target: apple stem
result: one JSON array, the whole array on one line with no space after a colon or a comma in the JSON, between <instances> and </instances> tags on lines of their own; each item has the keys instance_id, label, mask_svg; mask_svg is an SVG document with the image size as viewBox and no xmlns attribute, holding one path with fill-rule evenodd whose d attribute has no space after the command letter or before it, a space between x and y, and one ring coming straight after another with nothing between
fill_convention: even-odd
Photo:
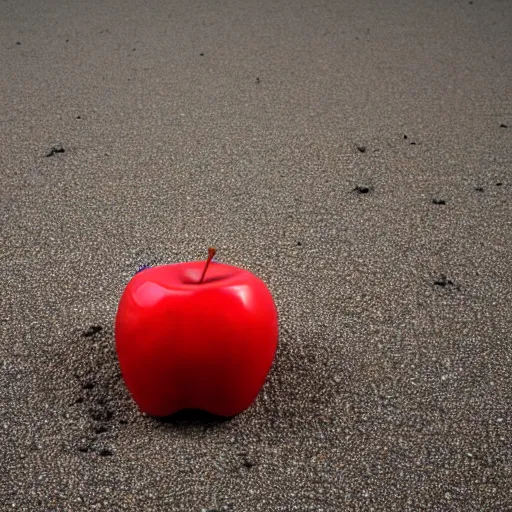
<instances>
[{"instance_id":1,"label":"apple stem","mask_svg":"<svg viewBox=\"0 0 512 512\"><path fill-rule=\"evenodd\" d=\"M201 277L198 284L202 283L205 276L207 270L212 260L216 253L216 249L211 247L208 250L208 257Z\"/></svg>"}]
</instances>

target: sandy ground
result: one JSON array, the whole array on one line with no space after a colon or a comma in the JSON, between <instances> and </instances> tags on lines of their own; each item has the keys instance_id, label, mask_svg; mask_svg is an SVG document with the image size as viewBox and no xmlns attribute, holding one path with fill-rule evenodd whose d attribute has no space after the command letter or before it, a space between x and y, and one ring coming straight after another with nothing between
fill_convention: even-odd
<instances>
[{"instance_id":1,"label":"sandy ground","mask_svg":"<svg viewBox=\"0 0 512 512\"><path fill-rule=\"evenodd\" d=\"M381 511L512 511L512 3L504 0L276 1L96 1L4 0L0 2L0 162L1 181L0 356L0 509L22 511ZM120 379L113 339L113 323L120 294L138 266L204 258L208 245L216 245L221 261L247 268L266 280L280 313L279 353L264 389L251 409L225 423L202 417L177 417L164 423L140 414Z\"/></svg>"}]
</instances>

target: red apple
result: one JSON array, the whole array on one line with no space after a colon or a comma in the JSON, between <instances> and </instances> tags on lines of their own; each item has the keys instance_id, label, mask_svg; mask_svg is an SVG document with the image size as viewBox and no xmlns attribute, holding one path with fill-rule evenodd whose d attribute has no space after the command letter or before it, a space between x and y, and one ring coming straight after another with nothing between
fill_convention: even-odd
<instances>
[{"instance_id":1,"label":"red apple","mask_svg":"<svg viewBox=\"0 0 512 512\"><path fill-rule=\"evenodd\" d=\"M122 373L127 387L141 410L149 415L163 417L188 408L200 409L221 416L233 416L248 408L257 396L271 367L277 346L278 331L277 312L272 296L264 283L249 271L217 262L209 265L215 250L210 250L207 262L197 261L149 268L137 273L128 284L121 298L117 312L115 328L116 348Z\"/></svg>"}]
</instances>

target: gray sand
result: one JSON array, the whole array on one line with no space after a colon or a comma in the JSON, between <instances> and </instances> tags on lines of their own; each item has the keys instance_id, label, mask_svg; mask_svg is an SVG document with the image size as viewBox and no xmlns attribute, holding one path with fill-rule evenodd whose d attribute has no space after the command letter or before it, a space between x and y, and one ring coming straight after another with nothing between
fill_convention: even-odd
<instances>
[{"instance_id":1,"label":"gray sand","mask_svg":"<svg viewBox=\"0 0 512 512\"><path fill-rule=\"evenodd\" d=\"M0 4L1 315L0 320L0 510L266 511L417 510L486 512L512 510L512 58L512 2L496 0L371 1L221 2L3 0ZM120 379L113 341L113 323L120 294L138 266L205 258L208 245L216 245L220 260L252 270L270 285L280 313L280 347L269 379L253 407L228 422L182 416L163 423L140 414Z\"/></svg>"}]
</instances>

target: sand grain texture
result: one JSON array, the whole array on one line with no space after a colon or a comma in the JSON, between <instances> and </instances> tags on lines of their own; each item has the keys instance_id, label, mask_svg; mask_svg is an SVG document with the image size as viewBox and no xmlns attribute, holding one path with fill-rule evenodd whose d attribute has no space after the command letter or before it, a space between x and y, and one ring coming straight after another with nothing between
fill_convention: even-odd
<instances>
[{"instance_id":1,"label":"sand grain texture","mask_svg":"<svg viewBox=\"0 0 512 512\"><path fill-rule=\"evenodd\" d=\"M261 2L4 0L0 2L0 258L0 509L22 511L351 511L512 511L512 337L512 3L498 0L390 1L384 6L370 0ZM254 407L228 422L175 418L165 424L139 414L122 383L113 346L113 322L120 293L138 266L204 258L207 246L216 245L220 260L252 270L269 284L280 312L280 343L275 365Z\"/></svg>"}]
</instances>

